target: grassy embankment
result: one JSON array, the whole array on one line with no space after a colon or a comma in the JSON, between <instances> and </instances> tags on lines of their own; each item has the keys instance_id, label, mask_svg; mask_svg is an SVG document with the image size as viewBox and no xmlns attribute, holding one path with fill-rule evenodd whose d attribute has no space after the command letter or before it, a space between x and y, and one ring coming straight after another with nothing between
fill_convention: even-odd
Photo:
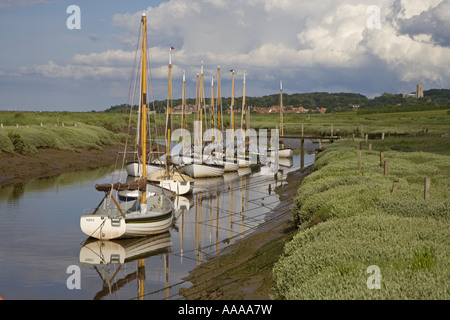
<instances>
[{"instance_id":1,"label":"grassy embankment","mask_svg":"<svg viewBox=\"0 0 450 320\"><path fill-rule=\"evenodd\" d=\"M9 153L32 154L41 148L64 150L72 150L81 149L92 150L94 149L101 150L103 145L110 145L117 144L120 140L123 120L123 115L115 115L91 113L47 112L0 112L0 121L2 125L0 129L0 151Z\"/></svg>"},{"instance_id":2,"label":"grassy embankment","mask_svg":"<svg viewBox=\"0 0 450 320\"><path fill-rule=\"evenodd\" d=\"M294 208L294 220L301 225L292 242L287 243L280 259L274 267L273 273L276 284L276 298L283 299L449 299L450 250L450 138L442 138L438 133L416 136L369 140L367 144L361 138L354 141L343 139L329 146L318 156L314 165L315 172L305 179L299 189ZM374 274L368 267L378 265L381 277L379 289L370 289L375 283L373 279ZM424 177L431 178L430 199L424 199ZM385 176L384 166L380 165L380 152L384 152L384 159L389 165ZM358 169L358 153L361 141L363 146L360 169ZM372 143L372 152L368 150L368 143ZM410 133L414 131L410 122Z\"/></svg>"}]
</instances>

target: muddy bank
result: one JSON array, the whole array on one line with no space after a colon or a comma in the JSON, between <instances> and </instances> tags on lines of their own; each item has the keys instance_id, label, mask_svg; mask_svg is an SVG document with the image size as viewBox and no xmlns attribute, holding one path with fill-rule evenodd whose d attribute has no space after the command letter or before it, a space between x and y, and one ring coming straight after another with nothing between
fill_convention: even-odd
<instances>
[{"instance_id":1,"label":"muddy bank","mask_svg":"<svg viewBox=\"0 0 450 320\"><path fill-rule=\"evenodd\" d=\"M4 152L0 152L0 186L24 182L35 178L39 178L55 176L67 172L100 167L107 166L115 164L118 148L117 146L104 146L102 150L81 150L71 151L67 150L39 149L37 153L31 155L9 154Z\"/></svg>"},{"instance_id":2,"label":"muddy bank","mask_svg":"<svg viewBox=\"0 0 450 320\"><path fill-rule=\"evenodd\" d=\"M222 250L220 254L192 270L186 280L192 283L192 287L180 289L180 294L187 300L269 300L273 294L272 268L282 252L286 242L290 241L297 231L291 220L291 208L299 186L304 177L310 173L313 168L309 167L288 173L287 184L274 190L280 195L280 204L268 215L269 219L259 227L255 232Z\"/></svg>"}]
</instances>

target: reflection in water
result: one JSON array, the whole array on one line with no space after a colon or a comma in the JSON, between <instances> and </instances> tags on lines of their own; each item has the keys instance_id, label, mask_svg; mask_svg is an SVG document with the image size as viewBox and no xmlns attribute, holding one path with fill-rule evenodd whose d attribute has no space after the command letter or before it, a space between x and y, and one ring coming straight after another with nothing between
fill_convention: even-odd
<instances>
[{"instance_id":1,"label":"reflection in water","mask_svg":"<svg viewBox=\"0 0 450 320\"><path fill-rule=\"evenodd\" d=\"M16 200L23 196L27 192L38 192L53 189L57 190L66 186L69 186L91 180L101 178L113 171L113 166L105 167L94 169L84 170L73 172L64 173L57 176L33 179L25 183L20 183L1 187L0 200L1 201L5 199L9 201Z\"/></svg>"},{"instance_id":2,"label":"reflection in water","mask_svg":"<svg viewBox=\"0 0 450 320\"><path fill-rule=\"evenodd\" d=\"M94 300L101 299L116 292L127 284L137 281L138 298L143 299L145 293L144 289L145 273L145 260L150 257L155 256L163 256L164 258L166 279L165 284L166 296L168 299L168 255L172 249L172 240L170 232L166 232L162 234L148 237L108 241L88 239L80 251L80 263L86 265L93 267L101 278L103 284L102 289L94 295ZM127 273L124 277L117 279L118 274L122 267L137 261L137 268L134 272Z\"/></svg>"}]
</instances>

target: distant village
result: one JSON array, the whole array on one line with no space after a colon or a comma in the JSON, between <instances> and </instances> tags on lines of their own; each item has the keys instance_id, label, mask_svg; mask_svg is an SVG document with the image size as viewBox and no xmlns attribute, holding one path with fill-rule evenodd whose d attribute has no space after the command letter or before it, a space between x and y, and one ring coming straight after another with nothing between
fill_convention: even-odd
<instances>
[{"instance_id":1,"label":"distant village","mask_svg":"<svg viewBox=\"0 0 450 320\"><path fill-rule=\"evenodd\" d=\"M289 114L298 114L317 113L324 114L328 108L305 109L304 107L283 106L284 113ZM263 107L249 106L249 110L253 113L268 114L280 114L280 105L274 105L268 108ZM196 112L196 105L187 105L185 112L187 114L191 114ZM180 114L183 112L182 105L178 105L172 108L172 114ZM235 113L240 113L242 112L241 108L234 109ZM231 111L229 109L225 111L229 115ZM211 106L207 105L206 107L208 108Z\"/></svg>"}]
</instances>

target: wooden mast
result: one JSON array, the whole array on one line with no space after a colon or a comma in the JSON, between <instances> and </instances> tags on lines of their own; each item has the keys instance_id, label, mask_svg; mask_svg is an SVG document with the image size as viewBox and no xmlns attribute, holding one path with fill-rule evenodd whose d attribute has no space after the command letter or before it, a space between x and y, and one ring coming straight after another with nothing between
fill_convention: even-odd
<instances>
[{"instance_id":1,"label":"wooden mast","mask_svg":"<svg viewBox=\"0 0 450 320\"><path fill-rule=\"evenodd\" d=\"M186 122L186 111L185 113L186 105L186 100L185 77L185 70L183 70L183 96L182 107L183 111L182 112L182 119L183 137L183 153L184 151L185 136Z\"/></svg>"},{"instance_id":2,"label":"wooden mast","mask_svg":"<svg viewBox=\"0 0 450 320\"><path fill-rule=\"evenodd\" d=\"M211 107L210 105L211 113L211 128L214 128L215 126L215 113L214 96L214 78L212 75L211 80Z\"/></svg>"},{"instance_id":3,"label":"wooden mast","mask_svg":"<svg viewBox=\"0 0 450 320\"><path fill-rule=\"evenodd\" d=\"M246 86L245 77L245 71L244 69L243 80L243 93L242 108L241 129L243 133L243 150L244 158L245 160L246 136L246 118L245 99L245 90Z\"/></svg>"},{"instance_id":4,"label":"wooden mast","mask_svg":"<svg viewBox=\"0 0 450 320\"><path fill-rule=\"evenodd\" d=\"M231 124L232 134L234 138L234 98L235 80L235 71L233 70L231 70L232 74L232 91L231 108Z\"/></svg>"},{"instance_id":5,"label":"wooden mast","mask_svg":"<svg viewBox=\"0 0 450 320\"><path fill-rule=\"evenodd\" d=\"M200 145L201 151L203 148L203 141L202 137L203 127L203 110L202 110L204 102L203 103L204 91L204 80L203 65L203 61L201 61L201 65L200 84L200 106L199 110L200 114L200 120L199 118L200 124Z\"/></svg>"},{"instance_id":6,"label":"wooden mast","mask_svg":"<svg viewBox=\"0 0 450 320\"><path fill-rule=\"evenodd\" d=\"M284 136L283 121L283 108L282 91L282 80L280 80L280 125L281 129L280 134L282 138ZM281 147L284 148L283 138L282 141Z\"/></svg>"},{"instance_id":7,"label":"wooden mast","mask_svg":"<svg viewBox=\"0 0 450 320\"><path fill-rule=\"evenodd\" d=\"M142 177L146 179L146 168L147 158L146 135L147 125L146 127L147 103L147 77L146 73L147 69L146 40L147 36L146 23L147 20L144 12L141 19L143 31L142 52L142 57L141 94L141 101L142 105L141 110L141 130L142 152ZM142 193L141 203L146 206L146 194L145 189Z\"/></svg>"},{"instance_id":8,"label":"wooden mast","mask_svg":"<svg viewBox=\"0 0 450 320\"><path fill-rule=\"evenodd\" d=\"M168 176L170 169L170 152L171 130L171 113L172 97L171 99L172 87L171 75L172 69L172 53L173 47L171 47L169 51L169 59L168 74L169 78L168 91L167 114L167 139L166 144L167 142L166 151L166 173Z\"/></svg>"},{"instance_id":9,"label":"wooden mast","mask_svg":"<svg viewBox=\"0 0 450 320\"><path fill-rule=\"evenodd\" d=\"M218 94L216 106L217 106L217 128L219 129L221 125L221 107L222 109L221 100L221 95L220 88L221 84L220 81L220 66L218 66Z\"/></svg>"}]
</instances>

